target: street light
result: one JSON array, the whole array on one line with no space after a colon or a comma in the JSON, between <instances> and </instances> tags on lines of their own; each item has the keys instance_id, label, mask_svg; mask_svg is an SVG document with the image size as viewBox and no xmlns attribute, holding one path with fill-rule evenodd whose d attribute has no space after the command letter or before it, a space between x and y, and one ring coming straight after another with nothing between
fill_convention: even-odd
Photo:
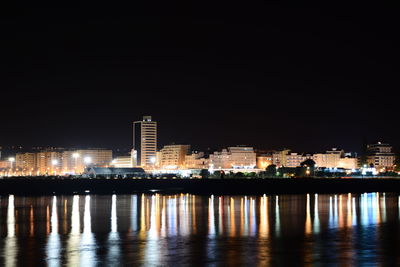
<instances>
[{"instance_id":1,"label":"street light","mask_svg":"<svg viewBox=\"0 0 400 267\"><path fill-rule=\"evenodd\" d=\"M54 170L54 175L57 175L56 171L56 167L54 166L58 165L58 160L57 159L53 159L51 162Z\"/></svg>"},{"instance_id":2,"label":"street light","mask_svg":"<svg viewBox=\"0 0 400 267\"><path fill-rule=\"evenodd\" d=\"M15 158L13 157L9 157L8 159L10 163L11 168L10 166L11 170L13 167L13 163L15 160Z\"/></svg>"},{"instance_id":3,"label":"street light","mask_svg":"<svg viewBox=\"0 0 400 267\"><path fill-rule=\"evenodd\" d=\"M78 166L77 161L80 156L79 153L73 153L72 156L75 160L74 170L74 174L76 174L77 170L77 164Z\"/></svg>"},{"instance_id":4,"label":"street light","mask_svg":"<svg viewBox=\"0 0 400 267\"><path fill-rule=\"evenodd\" d=\"M90 164L92 161L91 157L87 156L85 157L84 158L84 163L86 164Z\"/></svg>"}]
</instances>

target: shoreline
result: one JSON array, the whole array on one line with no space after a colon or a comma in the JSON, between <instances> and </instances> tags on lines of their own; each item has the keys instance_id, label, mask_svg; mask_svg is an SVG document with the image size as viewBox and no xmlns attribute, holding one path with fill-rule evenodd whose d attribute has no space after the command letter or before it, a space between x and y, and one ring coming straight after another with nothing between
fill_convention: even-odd
<instances>
[{"instance_id":1,"label":"shoreline","mask_svg":"<svg viewBox=\"0 0 400 267\"><path fill-rule=\"evenodd\" d=\"M145 193L187 193L205 195L215 194L228 195L234 195L285 194L324 193L354 193L377 192L400 192L400 178L277 178L255 179L160 179L98 179L78 178L72 179L48 178L28 178L20 177L14 178L0 179L0 195L14 194L17 195L49 195L72 194L122 194Z\"/></svg>"}]
</instances>

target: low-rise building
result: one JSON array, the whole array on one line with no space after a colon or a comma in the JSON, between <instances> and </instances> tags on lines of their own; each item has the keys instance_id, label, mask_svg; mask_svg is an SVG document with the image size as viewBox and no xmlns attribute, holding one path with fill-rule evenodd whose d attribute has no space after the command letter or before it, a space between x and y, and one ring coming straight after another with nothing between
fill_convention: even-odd
<instances>
[{"instance_id":1,"label":"low-rise building","mask_svg":"<svg viewBox=\"0 0 400 267\"><path fill-rule=\"evenodd\" d=\"M204 152L192 152L194 153L185 156L185 160L184 167L186 169L208 169L209 167L209 159L205 157L205 156Z\"/></svg>"},{"instance_id":2,"label":"low-rise building","mask_svg":"<svg viewBox=\"0 0 400 267\"><path fill-rule=\"evenodd\" d=\"M214 169L254 169L257 163L256 160L256 154L254 151L253 147L228 147L228 149L224 149L220 152L215 152L210 155L210 166Z\"/></svg>"},{"instance_id":3,"label":"low-rise building","mask_svg":"<svg viewBox=\"0 0 400 267\"><path fill-rule=\"evenodd\" d=\"M36 163L37 153L17 153L15 159L15 166L24 170L34 170L37 168Z\"/></svg>"},{"instance_id":4,"label":"low-rise building","mask_svg":"<svg viewBox=\"0 0 400 267\"><path fill-rule=\"evenodd\" d=\"M291 153L287 155L286 156L286 163L285 167L294 168L300 166L302 162L308 159L312 158L312 156L310 155L306 155L295 153Z\"/></svg>"},{"instance_id":5,"label":"low-rise building","mask_svg":"<svg viewBox=\"0 0 400 267\"><path fill-rule=\"evenodd\" d=\"M121 157L117 157L112 160L110 165L113 167L118 168L130 168L134 167L133 162L133 160L131 156L119 156Z\"/></svg>"},{"instance_id":6,"label":"low-rise building","mask_svg":"<svg viewBox=\"0 0 400 267\"><path fill-rule=\"evenodd\" d=\"M184 168L185 158L185 157L188 153L190 149L190 145L166 145L161 149L160 162L160 168L165 169L177 169Z\"/></svg>"},{"instance_id":7,"label":"low-rise building","mask_svg":"<svg viewBox=\"0 0 400 267\"><path fill-rule=\"evenodd\" d=\"M312 158L314 161L317 167L324 168L335 168L339 167L339 163L340 159L344 157L344 151L342 150L338 150L337 148L333 148L330 150L326 151L326 153L318 153L314 154Z\"/></svg>"},{"instance_id":8,"label":"low-rise building","mask_svg":"<svg viewBox=\"0 0 400 267\"><path fill-rule=\"evenodd\" d=\"M63 173L68 174L66 173L73 174L79 174L83 173L84 169L89 166L100 167L104 167L109 166L112 160L112 150L102 149L84 149L80 150L64 151L62 154L62 169Z\"/></svg>"},{"instance_id":9,"label":"low-rise building","mask_svg":"<svg viewBox=\"0 0 400 267\"><path fill-rule=\"evenodd\" d=\"M358 158L344 157L345 158L340 158L338 164L337 168L341 168L349 170L353 170L358 169Z\"/></svg>"},{"instance_id":10,"label":"low-rise building","mask_svg":"<svg viewBox=\"0 0 400 267\"><path fill-rule=\"evenodd\" d=\"M36 153L36 167L37 175L55 175L60 174L62 165L62 153L55 151L44 151L42 152Z\"/></svg>"},{"instance_id":11,"label":"low-rise building","mask_svg":"<svg viewBox=\"0 0 400 267\"><path fill-rule=\"evenodd\" d=\"M260 155L256 157L257 163L257 168L260 169L265 170L268 166L273 164L273 160L272 155Z\"/></svg>"},{"instance_id":12,"label":"low-rise building","mask_svg":"<svg viewBox=\"0 0 400 267\"><path fill-rule=\"evenodd\" d=\"M287 161L286 156L290 153L290 149L285 149L278 151L274 151L272 154L272 163L278 167L287 166Z\"/></svg>"},{"instance_id":13,"label":"low-rise building","mask_svg":"<svg viewBox=\"0 0 400 267\"><path fill-rule=\"evenodd\" d=\"M86 168L84 172L84 176L94 178L119 178L138 177L143 177L147 176L143 168L128 168L98 167L88 167L90 168Z\"/></svg>"},{"instance_id":14,"label":"low-rise building","mask_svg":"<svg viewBox=\"0 0 400 267\"><path fill-rule=\"evenodd\" d=\"M10 161L6 160L0 160L0 169L4 169L12 167L11 166L11 165Z\"/></svg>"}]
</instances>

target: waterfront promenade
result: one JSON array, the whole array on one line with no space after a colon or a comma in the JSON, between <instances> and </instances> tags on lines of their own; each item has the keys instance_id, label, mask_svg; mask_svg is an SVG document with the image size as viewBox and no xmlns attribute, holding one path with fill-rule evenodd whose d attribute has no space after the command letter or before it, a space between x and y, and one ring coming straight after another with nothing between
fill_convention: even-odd
<instances>
[{"instance_id":1,"label":"waterfront promenade","mask_svg":"<svg viewBox=\"0 0 400 267\"><path fill-rule=\"evenodd\" d=\"M88 193L95 194L128 194L142 192L179 193L208 194L285 194L308 193L353 193L376 192L400 192L400 178L301 178L281 179L277 178L263 179L154 179L94 179L82 178L66 179L45 177L30 178L19 177L15 178L0 179L0 194L34 195L41 194L84 194Z\"/></svg>"}]
</instances>

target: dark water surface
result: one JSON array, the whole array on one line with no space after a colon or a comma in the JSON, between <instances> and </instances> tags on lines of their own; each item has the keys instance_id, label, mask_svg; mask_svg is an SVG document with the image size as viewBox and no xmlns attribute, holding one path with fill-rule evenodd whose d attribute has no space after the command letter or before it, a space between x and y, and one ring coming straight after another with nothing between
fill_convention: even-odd
<instances>
[{"instance_id":1,"label":"dark water surface","mask_svg":"<svg viewBox=\"0 0 400 267\"><path fill-rule=\"evenodd\" d=\"M277 265L325 265L329 263L347 265L400 265L400 231L399 194L370 193L366 194L319 195L239 196L199 196L186 194L170 195L150 194L128 195L89 195L28 197L0 196L0 266L84 266L129 264L134 265L230 265L234 266Z\"/></svg>"}]
</instances>

